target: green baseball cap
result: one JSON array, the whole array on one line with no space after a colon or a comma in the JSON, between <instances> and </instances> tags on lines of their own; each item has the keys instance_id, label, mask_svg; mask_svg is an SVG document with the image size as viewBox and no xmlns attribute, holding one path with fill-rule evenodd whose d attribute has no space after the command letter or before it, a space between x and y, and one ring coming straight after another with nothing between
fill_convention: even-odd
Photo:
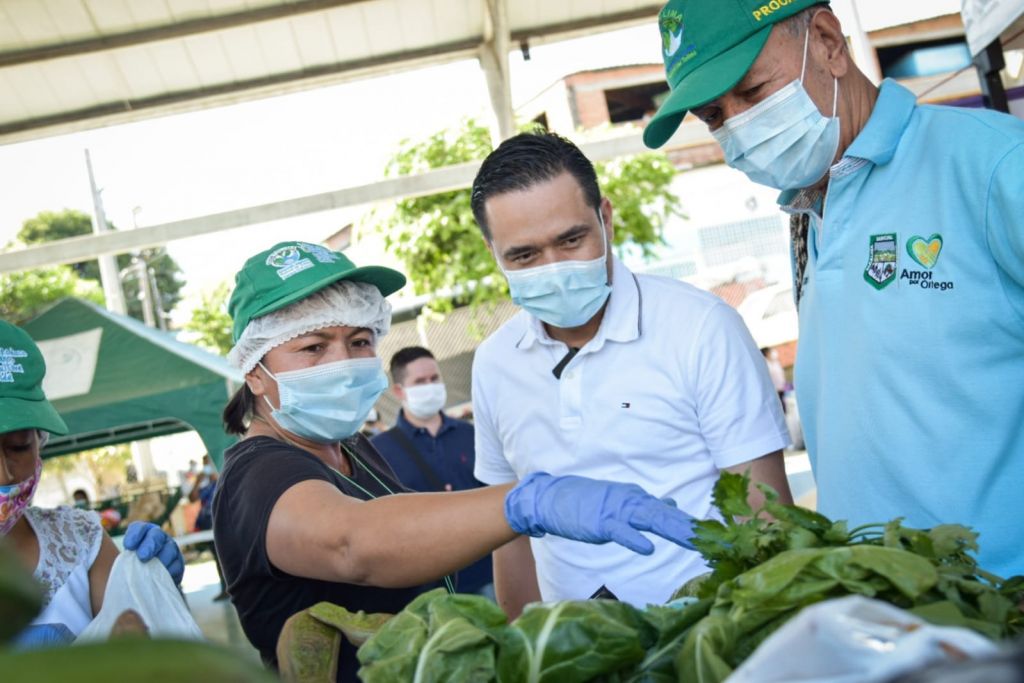
<instances>
[{"instance_id":1,"label":"green baseball cap","mask_svg":"<svg viewBox=\"0 0 1024 683\"><path fill-rule=\"evenodd\" d=\"M61 417L46 398L42 388L42 382L46 372L45 361L37 345L24 330L0 319L0 434L25 429L40 429L54 434L63 435L68 433L68 428Z\"/></svg>"},{"instance_id":2,"label":"green baseball cap","mask_svg":"<svg viewBox=\"0 0 1024 683\"><path fill-rule=\"evenodd\" d=\"M233 320L233 341L237 342L251 320L282 308L340 280L349 280L371 284L378 288L383 296L387 296L402 288L407 283L404 275L392 269L378 266L357 267L344 254L316 244L296 241L280 242L269 249L249 258L236 276L236 285L227 308Z\"/></svg>"},{"instance_id":3,"label":"green baseball cap","mask_svg":"<svg viewBox=\"0 0 1024 683\"><path fill-rule=\"evenodd\" d=\"M689 110L722 96L741 80L758 56L768 38L774 24L816 4L827 4L827 0L672 0L660 11L659 20L666 74L671 91L643 132L644 143L651 148L660 147L671 137Z\"/></svg>"}]
</instances>

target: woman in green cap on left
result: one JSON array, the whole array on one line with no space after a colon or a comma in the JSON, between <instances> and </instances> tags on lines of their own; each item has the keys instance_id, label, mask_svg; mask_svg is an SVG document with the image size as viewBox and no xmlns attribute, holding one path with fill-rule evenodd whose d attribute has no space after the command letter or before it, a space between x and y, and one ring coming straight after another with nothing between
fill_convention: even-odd
<instances>
[{"instance_id":1,"label":"woman in green cap on left","mask_svg":"<svg viewBox=\"0 0 1024 683\"><path fill-rule=\"evenodd\" d=\"M118 550L102 527L97 513L68 506L47 509L31 506L43 469L41 452L51 434L63 435L69 433L66 424L45 396L42 385L46 370L44 358L37 345L24 330L0 319L0 537L44 589L43 611L17 639L16 645L26 648L70 642L91 622L102 606L108 578ZM155 524L135 521L126 529L124 548L135 551L143 562L157 557L179 584L184 568L179 547Z\"/></svg>"},{"instance_id":2,"label":"woman in green cap on left","mask_svg":"<svg viewBox=\"0 0 1024 683\"><path fill-rule=\"evenodd\" d=\"M245 374L245 383L223 412L226 428L244 438L227 451L214 502L214 534L229 593L247 635L269 665L276 665L276 643L287 618L323 600L357 611L397 613L418 593L423 584L440 580L523 534L534 536L552 535L592 543L616 542L646 555L655 547L640 531L648 531L684 545L692 535L690 516L633 485L536 472L515 483L447 493L407 493L384 460L358 431L388 383L376 351L377 342L390 328L391 308L385 297L405 284L402 274L384 267L356 267L344 255L313 244L286 241L251 257L237 276L230 303L235 344L227 358ZM357 665L354 648L342 642L337 680L355 680Z\"/></svg>"}]
</instances>

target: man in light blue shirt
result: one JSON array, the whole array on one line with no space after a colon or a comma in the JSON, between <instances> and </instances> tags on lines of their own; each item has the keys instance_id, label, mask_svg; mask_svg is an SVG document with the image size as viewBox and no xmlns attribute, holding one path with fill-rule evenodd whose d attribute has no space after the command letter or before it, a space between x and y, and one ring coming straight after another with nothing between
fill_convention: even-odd
<instances>
[{"instance_id":1,"label":"man in light blue shirt","mask_svg":"<svg viewBox=\"0 0 1024 683\"><path fill-rule=\"evenodd\" d=\"M649 147L661 146L689 110L706 122L722 146L727 162L758 182L783 190L779 203L792 217L795 283L800 316L800 346L794 378L805 434L819 489L819 510L855 524L905 517L910 526L964 523L979 532L981 566L1003 576L1024 573L1024 434L1024 122L1002 113L917 104L914 94L890 80L877 89L853 64L839 23L825 4L815 0L737 0L726 5L698 0L672 0L660 15L671 94L644 133Z\"/></svg>"}]
</instances>

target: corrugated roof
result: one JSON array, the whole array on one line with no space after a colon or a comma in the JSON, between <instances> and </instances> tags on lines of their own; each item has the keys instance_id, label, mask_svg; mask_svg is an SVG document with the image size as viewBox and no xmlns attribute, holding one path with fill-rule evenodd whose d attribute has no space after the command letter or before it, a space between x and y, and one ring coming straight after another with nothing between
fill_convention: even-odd
<instances>
[{"instance_id":1,"label":"corrugated roof","mask_svg":"<svg viewBox=\"0 0 1024 683\"><path fill-rule=\"evenodd\" d=\"M0 143L233 102L422 65L474 56L487 34L487 0L35 0L0 4ZM506 12L513 46L525 38L535 42L563 38L599 27L603 30L654 19L662 3L658 0L602 0L559 2L540 0L509 0Z\"/></svg>"}]
</instances>

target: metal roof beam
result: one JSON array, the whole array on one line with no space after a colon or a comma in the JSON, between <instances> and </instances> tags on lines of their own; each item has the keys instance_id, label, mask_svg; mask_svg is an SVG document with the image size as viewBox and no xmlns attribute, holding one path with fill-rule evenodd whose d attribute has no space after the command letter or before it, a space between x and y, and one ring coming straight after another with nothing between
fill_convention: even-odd
<instances>
[{"instance_id":1,"label":"metal roof beam","mask_svg":"<svg viewBox=\"0 0 1024 683\"><path fill-rule=\"evenodd\" d=\"M382 180L374 183L146 227L71 238L0 253L0 272L14 272L51 265L74 263L96 258L101 255L125 253L199 235L315 213L382 201L435 194L470 187L479 165L476 161L437 169L416 175ZM593 162L650 151L643 145L641 134L637 132L624 136L580 144L582 151ZM668 144L674 146L689 146L705 144L711 140L704 126L684 126L677 131Z\"/></svg>"},{"instance_id":2,"label":"metal roof beam","mask_svg":"<svg viewBox=\"0 0 1024 683\"><path fill-rule=\"evenodd\" d=\"M0 52L0 67L5 67L140 45L147 43L226 29L331 9L368 0L297 0L233 13L189 19L178 22L92 38L56 43L7 52Z\"/></svg>"}]
</instances>

